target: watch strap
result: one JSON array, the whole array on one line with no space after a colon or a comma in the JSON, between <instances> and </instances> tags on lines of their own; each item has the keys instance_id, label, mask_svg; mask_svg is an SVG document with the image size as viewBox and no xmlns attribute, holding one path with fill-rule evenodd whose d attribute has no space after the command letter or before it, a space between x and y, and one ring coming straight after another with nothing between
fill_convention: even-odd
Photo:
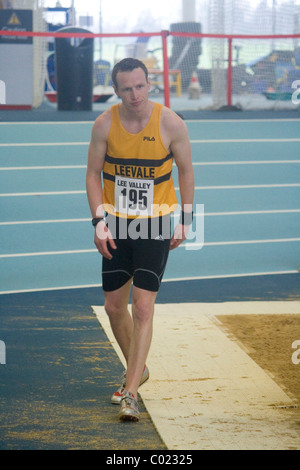
<instances>
[{"instance_id":1,"label":"watch strap","mask_svg":"<svg viewBox=\"0 0 300 470\"><path fill-rule=\"evenodd\" d=\"M92 221L92 225L95 227L100 221L105 220L104 217L99 217L97 218L93 218Z\"/></svg>"}]
</instances>

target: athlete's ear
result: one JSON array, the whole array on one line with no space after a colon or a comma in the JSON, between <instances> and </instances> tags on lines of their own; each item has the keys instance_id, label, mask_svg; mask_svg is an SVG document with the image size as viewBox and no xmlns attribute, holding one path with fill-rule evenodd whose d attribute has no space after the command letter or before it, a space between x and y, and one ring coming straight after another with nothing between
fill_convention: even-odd
<instances>
[{"instance_id":1,"label":"athlete's ear","mask_svg":"<svg viewBox=\"0 0 300 470\"><path fill-rule=\"evenodd\" d=\"M113 87L115 94L119 97L118 91L115 85L113 85Z\"/></svg>"}]
</instances>

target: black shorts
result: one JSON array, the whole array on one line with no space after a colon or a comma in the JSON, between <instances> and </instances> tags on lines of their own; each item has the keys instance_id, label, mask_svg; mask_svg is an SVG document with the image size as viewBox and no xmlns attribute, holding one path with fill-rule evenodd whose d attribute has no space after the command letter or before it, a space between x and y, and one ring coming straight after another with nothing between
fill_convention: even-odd
<instances>
[{"instance_id":1,"label":"black shorts","mask_svg":"<svg viewBox=\"0 0 300 470\"><path fill-rule=\"evenodd\" d=\"M114 257L110 260L103 257L102 271L103 291L110 292L119 289L133 277L133 285L142 289L154 292L158 292L166 266L169 254L171 233L170 224L170 216L166 216L153 219L130 220L117 218L112 216L107 216L107 224L112 233L117 249L113 251L108 244L109 250Z\"/></svg>"}]
</instances>

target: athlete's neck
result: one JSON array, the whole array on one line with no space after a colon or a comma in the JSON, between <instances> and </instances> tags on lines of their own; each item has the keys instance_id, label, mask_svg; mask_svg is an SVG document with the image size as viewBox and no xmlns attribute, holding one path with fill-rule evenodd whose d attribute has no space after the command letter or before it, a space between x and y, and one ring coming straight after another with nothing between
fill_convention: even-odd
<instances>
[{"instance_id":1,"label":"athlete's neck","mask_svg":"<svg viewBox=\"0 0 300 470\"><path fill-rule=\"evenodd\" d=\"M145 106L139 110L133 110L129 109L122 103L119 105L120 117L123 125L126 130L131 133L139 133L145 128L148 123L152 113L154 106L154 102L148 101Z\"/></svg>"}]
</instances>

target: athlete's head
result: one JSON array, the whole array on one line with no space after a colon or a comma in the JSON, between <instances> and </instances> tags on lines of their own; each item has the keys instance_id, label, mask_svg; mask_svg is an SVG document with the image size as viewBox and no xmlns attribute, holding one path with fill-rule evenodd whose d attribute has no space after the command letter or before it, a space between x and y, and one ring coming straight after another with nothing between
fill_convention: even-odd
<instances>
[{"instance_id":1,"label":"athlete's head","mask_svg":"<svg viewBox=\"0 0 300 470\"><path fill-rule=\"evenodd\" d=\"M148 81L148 72L147 68L143 62L137 59L131 58L125 58L116 64L113 69L112 74L112 81L117 91L118 89L117 74L120 72L130 72L136 69L140 68L144 71L145 75L146 81Z\"/></svg>"}]
</instances>

